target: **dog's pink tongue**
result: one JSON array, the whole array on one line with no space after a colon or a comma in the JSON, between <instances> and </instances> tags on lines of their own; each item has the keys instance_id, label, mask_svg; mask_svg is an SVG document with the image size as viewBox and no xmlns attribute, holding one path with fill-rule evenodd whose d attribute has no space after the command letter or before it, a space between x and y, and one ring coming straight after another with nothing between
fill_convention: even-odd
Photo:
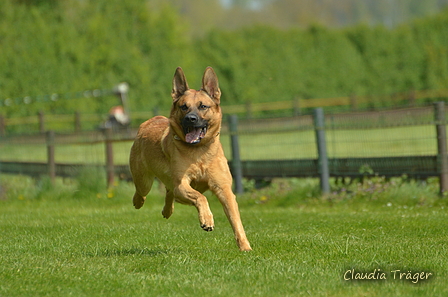
<instances>
[{"instance_id":1,"label":"dog's pink tongue","mask_svg":"<svg viewBox=\"0 0 448 297\"><path fill-rule=\"evenodd\" d=\"M197 128L196 129L192 129L192 131L186 134L185 138L187 143L193 143L199 139L201 133L201 129Z\"/></svg>"}]
</instances>

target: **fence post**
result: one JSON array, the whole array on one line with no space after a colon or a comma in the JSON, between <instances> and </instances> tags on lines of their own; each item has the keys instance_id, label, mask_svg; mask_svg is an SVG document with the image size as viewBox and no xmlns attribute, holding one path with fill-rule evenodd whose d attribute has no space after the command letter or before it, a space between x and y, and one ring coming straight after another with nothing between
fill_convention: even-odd
<instances>
[{"instance_id":1,"label":"fence post","mask_svg":"<svg viewBox=\"0 0 448 297\"><path fill-rule=\"evenodd\" d=\"M56 174L55 153L55 149L54 145L55 139L55 135L54 131L50 130L51 131L47 131L46 135L47 151L48 174L52 183L56 182L55 181Z\"/></svg>"},{"instance_id":2,"label":"fence post","mask_svg":"<svg viewBox=\"0 0 448 297\"><path fill-rule=\"evenodd\" d=\"M411 89L408 94L408 102L410 103L408 103L410 107L415 107L416 103L416 93L414 89Z\"/></svg>"},{"instance_id":3,"label":"fence post","mask_svg":"<svg viewBox=\"0 0 448 297\"><path fill-rule=\"evenodd\" d=\"M156 105L153 109L153 116L157 116L160 115L159 111L159 107L157 106Z\"/></svg>"},{"instance_id":4,"label":"fence post","mask_svg":"<svg viewBox=\"0 0 448 297\"><path fill-rule=\"evenodd\" d=\"M39 111L38 114L39 125L39 129L40 133L45 133L45 124L44 113L43 111Z\"/></svg>"},{"instance_id":5,"label":"fence post","mask_svg":"<svg viewBox=\"0 0 448 297\"><path fill-rule=\"evenodd\" d=\"M79 111L76 111L74 117L75 117L74 122L75 120L75 125L74 130L75 128L75 133L77 133L81 132L81 115Z\"/></svg>"},{"instance_id":6,"label":"fence post","mask_svg":"<svg viewBox=\"0 0 448 297\"><path fill-rule=\"evenodd\" d=\"M249 101L247 101L245 106L246 112L246 117L247 119L251 119L252 117L252 103Z\"/></svg>"},{"instance_id":7,"label":"fence post","mask_svg":"<svg viewBox=\"0 0 448 297\"><path fill-rule=\"evenodd\" d=\"M301 115L300 100L302 100L298 97L297 96L294 100L293 105L293 116L296 117L300 116Z\"/></svg>"},{"instance_id":8,"label":"fence post","mask_svg":"<svg viewBox=\"0 0 448 297\"><path fill-rule=\"evenodd\" d=\"M114 166L113 145L113 141L112 128L107 128L104 130L105 136L105 146L106 164L107 186L108 188L112 188L114 183Z\"/></svg>"},{"instance_id":9,"label":"fence post","mask_svg":"<svg viewBox=\"0 0 448 297\"><path fill-rule=\"evenodd\" d=\"M357 111L358 107L357 97L355 93L351 94L349 98L350 102L351 110L353 111Z\"/></svg>"},{"instance_id":10,"label":"fence post","mask_svg":"<svg viewBox=\"0 0 448 297\"><path fill-rule=\"evenodd\" d=\"M6 125L4 116L0 115L0 136L5 136L6 134Z\"/></svg>"},{"instance_id":11,"label":"fence post","mask_svg":"<svg viewBox=\"0 0 448 297\"><path fill-rule=\"evenodd\" d=\"M435 111L434 109L435 117L436 131L437 135L438 157L438 162L440 166L440 175L439 179L440 189L440 193L442 194L448 190L448 165L447 146L446 131L445 108L445 104L442 100L441 102L435 102Z\"/></svg>"},{"instance_id":12,"label":"fence post","mask_svg":"<svg viewBox=\"0 0 448 297\"><path fill-rule=\"evenodd\" d=\"M237 134L238 119L237 115L229 115L228 119L229 123L230 139L231 143L232 159L231 163L233 176L235 183L235 191L238 195L244 192L242 181L242 167L239 148L238 133Z\"/></svg>"},{"instance_id":13,"label":"fence post","mask_svg":"<svg viewBox=\"0 0 448 297\"><path fill-rule=\"evenodd\" d=\"M317 146L318 154L318 173L319 171L321 189L323 194L327 194L330 192L329 177L329 171L327 151L326 147L325 130L325 122L323 110L322 108L315 108L314 111L314 121L316 137Z\"/></svg>"}]
</instances>

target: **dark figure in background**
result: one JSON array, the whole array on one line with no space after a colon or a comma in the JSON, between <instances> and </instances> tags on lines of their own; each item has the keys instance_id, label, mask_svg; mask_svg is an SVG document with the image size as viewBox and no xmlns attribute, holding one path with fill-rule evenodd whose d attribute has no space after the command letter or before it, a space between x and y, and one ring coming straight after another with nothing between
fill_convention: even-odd
<instances>
[{"instance_id":1,"label":"dark figure in background","mask_svg":"<svg viewBox=\"0 0 448 297\"><path fill-rule=\"evenodd\" d=\"M109 116L107 121L105 122L104 127L107 128L111 128L115 131L124 130L128 129L130 122L129 116L125 113L124 108L121 106L113 106L109 111Z\"/></svg>"}]
</instances>

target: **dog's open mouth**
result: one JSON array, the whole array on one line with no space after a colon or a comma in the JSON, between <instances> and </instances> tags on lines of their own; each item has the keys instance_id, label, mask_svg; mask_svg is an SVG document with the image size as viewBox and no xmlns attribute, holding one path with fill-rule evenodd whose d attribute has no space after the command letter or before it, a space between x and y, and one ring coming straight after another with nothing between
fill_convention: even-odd
<instances>
[{"instance_id":1,"label":"dog's open mouth","mask_svg":"<svg viewBox=\"0 0 448 297\"><path fill-rule=\"evenodd\" d=\"M196 144L200 142L202 138L204 138L207 131L207 127L194 127L190 126L185 128L185 141L188 143L192 144Z\"/></svg>"}]
</instances>

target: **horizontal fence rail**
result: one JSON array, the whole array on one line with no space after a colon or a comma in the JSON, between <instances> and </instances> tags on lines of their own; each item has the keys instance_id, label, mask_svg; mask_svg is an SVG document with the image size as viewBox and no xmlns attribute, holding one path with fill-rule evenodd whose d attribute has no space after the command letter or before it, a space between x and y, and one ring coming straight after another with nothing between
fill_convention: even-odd
<instances>
[{"instance_id":1,"label":"horizontal fence rail","mask_svg":"<svg viewBox=\"0 0 448 297\"><path fill-rule=\"evenodd\" d=\"M312 115L284 118L258 119L243 119L236 121L235 115L230 122L224 121L220 137L233 175L236 179L237 193L242 191L241 178L263 180L275 178L306 177L319 177L328 191L328 177L349 177L354 178L379 175L389 177L406 175L413 178L439 177L441 182L440 188L442 192L447 190L448 185L442 183L448 176L448 162L446 148L446 108L444 102L438 102L432 106L370 112L359 112L324 115L319 123ZM107 130L67 134L56 134L52 132L23 136L0 137L0 172L34 176L49 175L53 180L55 176L75 177L83 167L90 166L101 168L106 172L108 186L113 186L114 178L131 179L127 163L129 152L136 130L115 131ZM94 163L88 161L88 150L95 151L98 156ZM326 157L318 149L324 142L327 152ZM322 166L322 157L326 159L327 171ZM74 162L77 154L81 154L80 161ZM39 160L32 160L32 156L41 156ZM318 131L325 131L325 136L319 135ZM58 155L63 153L64 160ZM115 145L121 145L119 150Z\"/></svg>"},{"instance_id":2,"label":"horizontal fence rail","mask_svg":"<svg viewBox=\"0 0 448 297\"><path fill-rule=\"evenodd\" d=\"M26 175L34 177L39 177L48 172L48 163L44 162L30 162L0 161L0 168L2 173ZM57 163L55 167L55 172L56 176L63 177L77 177L82 170L87 167L90 168L101 169L106 170L106 166L102 165L74 164L69 164ZM123 179L130 179L130 174L128 165L114 165L114 173L118 176Z\"/></svg>"},{"instance_id":3,"label":"horizontal fence rail","mask_svg":"<svg viewBox=\"0 0 448 297\"><path fill-rule=\"evenodd\" d=\"M439 176L439 170L437 156L412 156L410 157L392 157L370 158L337 158L328 160L329 174L332 177L352 177L352 178L377 176L394 177L406 175L406 176L419 179ZM260 180L268 178L313 177L319 177L318 163L318 159L302 159L298 160L270 160L248 161L242 161L242 173L245 178Z\"/></svg>"},{"instance_id":4,"label":"horizontal fence rail","mask_svg":"<svg viewBox=\"0 0 448 297\"><path fill-rule=\"evenodd\" d=\"M439 176L438 160L436 156L417 156L413 157L349 158L329 159L330 176L335 177L369 177L378 175L388 177L401 176L406 175L412 178L422 178L435 177ZM275 160L241 161L242 176L249 179L262 180L268 178L288 178L297 177L301 178L312 177L319 177L318 168L318 163L316 159L302 159L300 160ZM0 161L0 168L2 173L27 175L34 177L38 177L44 174L48 171L48 163L44 162L29 162L7 161ZM62 177L75 177L79 174L80 170L86 167L98 168L106 170L106 165L70 164L56 163L56 175ZM131 179L130 173L128 165L114 165L114 174L122 179ZM228 165L233 169L231 160Z\"/></svg>"},{"instance_id":5,"label":"horizontal fence rail","mask_svg":"<svg viewBox=\"0 0 448 297\"><path fill-rule=\"evenodd\" d=\"M412 90L405 92L384 95L370 96L358 96L354 94L349 96L318 98L296 98L292 100L271 102L266 102L254 103L249 101L244 104L226 105L222 107L226 114L236 114L243 115L247 118L252 118L254 113L263 112L272 112L286 110L292 111L293 116L301 115L303 109L311 109L325 107L348 107L348 110L353 111L371 109L382 106L388 108L413 107L430 102L439 100L442 98L448 98L448 89L441 89L439 90ZM140 113L136 112L132 115L144 118L149 113ZM157 113L165 114L169 114L169 110L160 110L156 108Z\"/></svg>"},{"instance_id":6,"label":"horizontal fence rail","mask_svg":"<svg viewBox=\"0 0 448 297\"><path fill-rule=\"evenodd\" d=\"M405 92L379 96L349 96L326 98L310 98L306 99L298 98L286 101L253 103L248 101L244 104L226 105L222 106L224 114L236 114L243 119L254 119L256 114L260 114L264 117L280 112L282 116L288 115L296 117L309 113L312 108L342 108L346 111L356 112L381 108L399 108L420 106L435 101L448 98L448 88L439 90L412 90ZM0 113L0 136L5 136L16 130L23 131L22 127L26 127L25 131L44 133L48 130L79 132L99 128L107 119L107 114L98 114L74 112L73 114L46 114L42 111L37 114L24 117L6 117ZM118 86L113 90L98 90L81 92L77 95L82 97L91 96L97 97L104 96L119 95L124 106L127 101L127 92L119 93ZM152 112L146 111L132 111L132 119L136 122L147 119L155 115L169 115L169 110L160 109L156 107ZM27 102L30 97L14 99L7 99L0 102L0 107L5 106L17 104L16 102ZM59 96L60 97L74 97L73 93ZM36 97L33 101L39 102ZM129 113L128 109L125 105L125 109ZM10 105L5 103L11 101Z\"/></svg>"}]
</instances>

